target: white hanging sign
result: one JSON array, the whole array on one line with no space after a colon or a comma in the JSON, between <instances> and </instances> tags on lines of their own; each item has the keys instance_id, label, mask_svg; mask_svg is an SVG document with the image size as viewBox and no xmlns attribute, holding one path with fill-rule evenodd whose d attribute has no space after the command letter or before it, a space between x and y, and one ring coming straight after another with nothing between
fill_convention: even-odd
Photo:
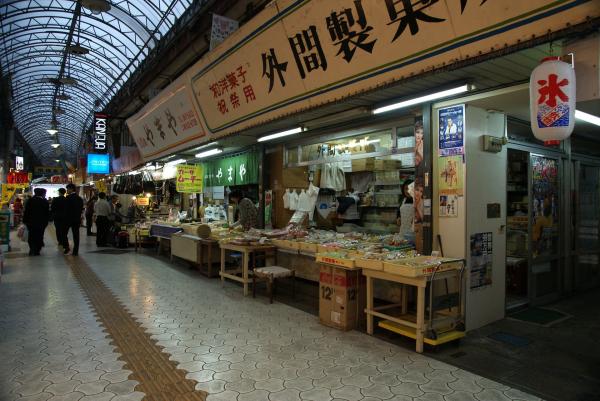
<instances>
[{"instance_id":1,"label":"white hanging sign","mask_svg":"<svg viewBox=\"0 0 600 401\"><path fill-rule=\"evenodd\" d=\"M576 85L575 72L571 65L562 61L557 57L550 57L543 60L541 64L532 71L530 82L530 99L531 127L535 137L546 142L564 140L570 136L574 128L574 119L576 104Z\"/></svg>"}]
</instances>

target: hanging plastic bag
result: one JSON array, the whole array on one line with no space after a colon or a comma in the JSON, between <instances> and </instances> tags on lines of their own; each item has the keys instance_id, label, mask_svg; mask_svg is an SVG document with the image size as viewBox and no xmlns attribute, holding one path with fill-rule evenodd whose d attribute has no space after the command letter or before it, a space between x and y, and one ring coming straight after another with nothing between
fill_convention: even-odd
<instances>
[{"instance_id":1,"label":"hanging plastic bag","mask_svg":"<svg viewBox=\"0 0 600 401\"><path fill-rule=\"evenodd\" d=\"M22 224L18 227L17 234L18 238L20 238L23 242L27 242L28 240L28 230L26 226L27 225Z\"/></svg>"}]
</instances>

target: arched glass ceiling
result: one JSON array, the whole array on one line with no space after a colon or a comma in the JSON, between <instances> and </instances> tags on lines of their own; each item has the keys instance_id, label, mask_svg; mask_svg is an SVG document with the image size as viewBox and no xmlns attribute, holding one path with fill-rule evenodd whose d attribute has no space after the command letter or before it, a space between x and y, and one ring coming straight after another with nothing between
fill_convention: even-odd
<instances>
[{"instance_id":1,"label":"arched glass ceiling","mask_svg":"<svg viewBox=\"0 0 600 401\"><path fill-rule=\"evenodd\" d=\"M90 125L93 111L104 108L153 48L191 4L193 0L111 0L111 10L96 15L72 0L0 0L0 64L4 73L10 75L12 86L12 111L17 128L41 160L52 160L62 153L70 161L76 157L83 133ZM69 55L62 76L71 76L77 80L77 85L60 85L57 92L57 83L70 35L72 44L78 43L90 51L85 55ZM50 145L55 141L46 130L50 128L54 117L58 123L58 141L62 146L56 150ZM71 98L65 101L55 99L56 93L65 93ZM60 114L53 112L54 105L65 111ZM80 9L77 24L72 22ZM70 29L73 25L74 30L71 37Z\"/></svg>"}]
</instances>

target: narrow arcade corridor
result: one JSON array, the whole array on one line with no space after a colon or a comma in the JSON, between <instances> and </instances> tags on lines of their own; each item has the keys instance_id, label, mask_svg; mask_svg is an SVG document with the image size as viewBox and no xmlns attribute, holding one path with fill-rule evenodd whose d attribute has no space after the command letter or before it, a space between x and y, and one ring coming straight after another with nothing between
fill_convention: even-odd
<instances>
[{"instance_id":1,"label":"narrow arcade corridor","mask_svg":"<svg viewBox=\"0 0 600 401\"><path fill-rule=\"evenodd\" d=\"M180 270L146 254L106 248L98 252L90 238L84 240L79 258L65 257L56 250L48 232L42 258L24 257L25 243L15 243L23 249L8 255L0 289L0 400L68 400L101 401L142 400L255 400L259 401L308 400L485 401L538 400L533 396L355 331L342 332L320 325L316 317L280 303L270 305L266 298L244 298L238 286L227 284L222 289L218 280L209 280L190 271Z\"/></svg>"}]
</instances>

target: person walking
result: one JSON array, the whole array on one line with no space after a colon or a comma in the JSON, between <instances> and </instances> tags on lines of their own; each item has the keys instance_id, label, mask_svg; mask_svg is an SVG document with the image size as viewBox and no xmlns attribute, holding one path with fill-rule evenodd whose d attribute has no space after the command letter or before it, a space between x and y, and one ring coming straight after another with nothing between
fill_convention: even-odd
<instances>
[{"instance_id":1,"label":"person walking","mask_svg":"<svg viewBox=\"0 0 600 401\"><path fill-rule=\"evenodd\" d=\"M111 212L111 208L109 204L106 199L106 195L104 192L100 192L98 196L99 198L94 207L94 212L96 216L96 227L97 225L96 243L98 247L103 247L107 246L107 238L109 226L109 222L108 217Z\"/></svg>"},{"instance_id":2,"label":"person walking","mask_svg":"<svg viewBox=\"0 0 600 401\"><path fill-rule=\"evenodd\" d=\"M42 188L34 188L34 196L26 202L23 215L23 222L27 227L28 231L29 256L39 256L41 249L43 246L44 231L48 224L50 215L49 204L45 198L46 190Z\"/></svg>"},{"instance_id":3,"label":"person walking","mask_svg":"<svg viewBox=\"0 0 600 401\"><path fill-rule=\"evenodd\" d=\"M66 217L67 210L66 205L66 200L65 195L66 191L63 187L58 190L59 196L52 199L51 208L51 214L54 224L56 232L57 241L59 245L63 247L65 254L69 252L69 245L67 237L68 230L67 226Z\"/></svg>"},{"instance_id":4,"label":"person walking","mask_svg":"<svg viewBox=\"0 0 600 401\"><path fill-rule=\"evenodd\" d=\"M82 216L84 205L82 198L76 193L76 188L75 184L71 183L67 185L67 190L68 194L66 198L66 222L65 235L66 247L65 254L69 252L69 244L67 235L70 228L73 239L73 245L72 256L78 256L80 237L80 231Z\"/></svg>"},{"instance_id":5,"label":"person walking","mask_svg":"<svg viewBox=\"0 0 600 401\"><path fill-rule=\"evenodd\" d=\"M94 234L92 231L93 222L94 210L94 205L98 198L94 195L87 201L85 211L86 222L87 236L93 236Z\"/></svg>"}]
</instances>

